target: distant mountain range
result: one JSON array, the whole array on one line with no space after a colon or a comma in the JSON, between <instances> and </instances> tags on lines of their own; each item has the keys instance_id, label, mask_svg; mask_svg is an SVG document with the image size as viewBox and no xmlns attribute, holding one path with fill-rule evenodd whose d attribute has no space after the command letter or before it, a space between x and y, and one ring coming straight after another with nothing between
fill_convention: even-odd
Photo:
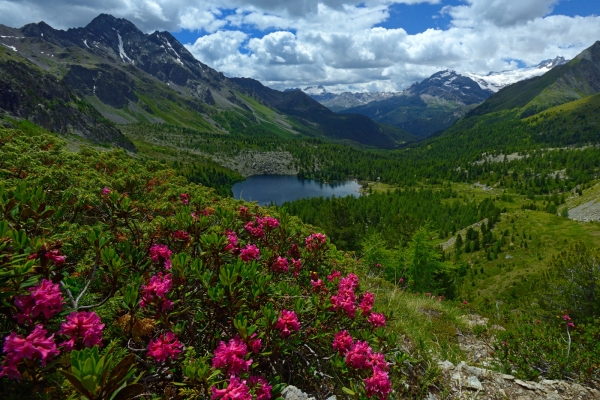
<instances>
[{"instance_id":1,"label":"distant mountain range","mask_svg":"<svg viewBox=\"0 0 600 400\"><path fill-rule=\"evenodd\" d=\"M44 22L29 24L17 29L0 25L0 111L9 117L30 120L52 131L79 135L95 142L111 142L132 149L132 145L120 133L118 125L140 122L168 123L212 132L287 135L304 135L386 148L392 148L415 138L401 129L379 124L363 115L338 115L301 92L286 93L274 91L251 79L234 80L196 60L188 50L168 32L145 34L129 21L102 14L83 28L56 30Z\"/></svg>"},{"instance_id":2,"label":"distant mountain range","mask_svg":"<svg viewBox=\"0 0 600 400\"><path fill-rule=\"evenodd\" d=\"M322 86L304 88L302 91L333 111L341 113L356 113L365 115L376 121L398 127L418 137L427 137L435 132L448 128L459 118L502 88L519 81L541 75L558 66L567 62L562 56L551 60L546 60L534 67L500 72L492 72L484 76L470 73L462 75L450 70L439 71L421 82L417 82L401 92L345 93L336 94L329 92ZM286 89L291 91L300 89Z\"/></svg>"}]
</instances>

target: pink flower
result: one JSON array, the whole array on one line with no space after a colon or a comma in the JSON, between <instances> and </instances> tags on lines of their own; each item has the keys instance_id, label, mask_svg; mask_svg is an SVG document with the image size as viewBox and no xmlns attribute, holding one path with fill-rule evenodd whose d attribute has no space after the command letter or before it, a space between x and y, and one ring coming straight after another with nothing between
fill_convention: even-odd
<instances>
[{"instance_id":1,"label":"pink flower","mask_svg":"<svg viewBox=\"0 0 600 400\"><path fill-rule=\"evenodd\" d=\"M285 338L289 336L292 332L300 330L300 323L296 314L294 311L282 310L282 313L275 325L275 328L281 330L281 337Z\"/></svg>"},{"instance_id":2,"label":"pink flower","mask_svg":"<svg viewBox=\"0 0 600 400\"><path fill-rule=\"evenodd\" d=\"M240 378L235 376L231 376L229 381L229 385L224 389L217 389L215 386L211 387L212 396L212 400L252 400L252 396L249 388L246 384L246 380L241 380Z\"/></svg>"},{"instance_id":3,"label":"pink flower","mask_svg":"<svg viewBox=\"0 0 600 400\"><path fill-rule=\"evenodd\" d=\"M299 259L301 256L298 246L296 243L292 243L294 244L291 244L290 248L287 253L287 254L293 258L295 258Z\"/></svg>"},{"instance_id":4,"label":"pink flower","mask_svg":"<svg viewBox=\"0 0 600 400\"><path fill-rule=\"evenodd\" d=\"M572 320L571 319L569 316L570 315L564 315L563 318L563 320L568 321Z\"/></svg>"},{"instance_id":5,"label":"pink flower","mask_svg":"<svg viewBox=\"0 0 600 400\"><path fill-rule=\"evenodd\" d=\"M314 292L318 292L322 290L326 291L326 288L324 282L320 279L316 280L311 280L311 284Z\"/></svg>"},{"instance_id":6,"label":"pink flower","mask_svg":"<svg viewBox=\"0 0 600 400\"><path fill-rule=\"evenodd\" d=\"M113 191L107 187L104 187L101 192L102 192L102 195L107 195L111 193Z\"/></svg>"},{"instance_id":7,"label":"pink flower","mask_svg":"<svg viewBox=\"0 0 600 400\"><path fill-rule=\"evenodd\" d=\"M61 311L64 301L58 284L54 284L49 280L43 279L40 284L29 289L30 295L18 296L15 299L15 306L19 308L21 312L14 315L20 325L26 323L32 324L32 320L42 314L45 319L49 319L56 314Z\"/></svg>"},{"instance_id":8,"label":"pink flower","mask_svg":"<svg viewBox=\"0 0 600 400\"><path fill-rule=\"evenodd\" d=\"M260 256L260 251L257 247L256 245L250 244L245 247L246 248L241 249L240 256L241 259L246 262L253 260L259 260Z\"/></svg>"},{"instance_id":9,"label":"pink flower","mask_svg":"<svg viewBox=\"0 0 600 400\"><path fill-rule=\"evenodd\" d=\"M256 400L270 400L272 397L271 391L273 386L270 386L265 378L258 376L252 376L248 379L248 383L251 388L254 389L256 396Z\"/></svg>"},{"instance_id":10,"label":"pink flower","mask_svg":"<svg viewBox=\"0 0 600 400\"><path fill-rule=\"evenodd\" d=\"M299 276L300 271L302 267L302 263L300 259L296 259L292 258L292 262L294 270L294 273L293 273L295 277Z\"/></svg>"},{"instance_id":11,"label":"pink flower","mask_svg":"<svg viewBox=\"0 0 600 400\"><path fill-rule=\"evenodd\" d=\"M28 359L32 360L41 359L41 366L45 366L47 361L60 353L53 340L54 334L46 338L47 332L41 324L35 326L34 330L25 338L13 332L5 338L4 351L6 357L2 364L2 371L0 371L0 376L6 376L12 379L20 379L20 374L17 368L19 363L24 359Z\"/></svg>"},{"instance_id":12,"label":"pink flower","mask_svg":"<svg viewBox=\"0 0 600 400\"><path fill-rule=\"evenodd\" d=\"M58 334L67 336L71 339L61 344L68 351L73 350L77 341L81 338L81 343L86 347L92 347L96 345L100 345L102 341L102 330L105 325L101 323L100 317L94 312L77 312L73 311L66 317L66 321L62 323Z\"/></svg>"},{"instance_id":13,"label":"pink flower","mask_svg":"<svg viewBox=\"0 0 600 400\"><path fill-rule=\"evenodd\" d=\"M359 279L356 274L351 273L346 276L346 277L341 279L339 286L341 287L345 287L353 290L359 287Z\"/></svg>"},{"instance_id":14,"label":"pink flower","mask_svg":"<svg viewBox=\"0 0 600 400\"><path fill-rule=\"evenodd\" d=\"M344 355L349 351L353 344L353 339L351 335L345 330L339 332L334 336L333 347L339 354Z\"/></svg>"},{"instance_id":15,"label":"pink flower","mask_svg":"<svg viewBox=\"0 0 600 400\"><path fill-rule=\"evenodd\" d=\"M231 251L236 252L238 249L238 238L236 232L227 229L226 234L228 242L228 243L224 249L224 251Z\"/></svg>"},{"instance_id":16,"label":"pink flower","mask_svg":"<svg viewBox=\"0 0 600 400\"><path fill-rule=\"evenodd\" d=\"M331 304L335 310L344 310L350 318L354 318L356 311L356 296L353 289L359 286L358 277L354 274L349 274L348 276L340 280L339 289L336 295L331 296Z\"/></svg>"},{"instance_id":17,"label":"pink flower","mask_svg":"<svg viewBox=\"0 0 600 400\"><path fill-rule=\"evenodd\" d=\"M240 205L239 210L240 215L247 215L249 212L249 208L245 206L241 206Z\"/></svg>"},{"instance_id":18,"label":"pink flower","mask_svg":"<svg viewBox=\"0 0 600 400\"><path fill-rule=\"evenodd\" d=\"M363 314L367 315L371 312L374 302L374 297L373 293L367 292L365 292L361 298L361 301L358 307L359 308L361 309Z\"/></svg>"},{"instance_id":19,"label":"pink flower","mask_svg":"<svg viewBox=\"0 0 600 400\"><path fill-rule=\"evenodd\" d=\"M356 341L352 346L346 354L345 360L348 365L354 368L359 369L369 368L369 362L372 352L372 350L368 343L364 341Z\"/></svg>"},{"instance_id":20,"label":"pink flower","mask_svg":"<svg viewBox=\"0 0 600 400\"><path fill-rule=\"evenodd\" d=\"M263 226L259 219L257 217L256 223L252 221L248 222L244 227L248 233L249 233L253 236L259 238L261 238L265 236L265 232L264 231Z\"/></svg>"},{"instance_id":21,"label":"pink flower","mask_svg":"<svg viewBox=\"0 0 600 400\"><path fill-rule=\"evenodd\" d=\"M190 234L187 232L182 230L178 230L173 233L173 236L176 240L188 242L190 241Z\"/></svg>"},{"instance_id":22,"label":"pink flower","mask_svg":"<svg viewBox=\"0 0 600 400\"><path fill-rule=\"evenodd\" d=\"M314 233L310 235L305 239L305 242L307 250L307 251L312 252L316 251L322 248L323 248L326 243L326 237L324 234L320 233Z\"/></svg>"},{"instance_id":23,"label":"pink flower","mask_svg":"<svg viewBox=\"0 0 600 400\"><path fill-rule=\"evenodd\" d=\"M175 334L171 332L166 333L153 340L150 341L148 348L147 356L154 358L158 362L166 362L169 357L172 361L177 358L178 354L182 352L182 344L178 340Z\"/></svg>"},{"instance_id":24,"label":"pink flower","mask_svg":"<svg viewBox=\"0 0 600 400\"><path fill-rule=\"evenodd\" d=\"M404 282L404 278L400 278L399 281L399 283L403 283Z\"/></svg>"},{"instance_id":25,"label":"pink flower","mask_svg":"<svg viewBox=\"0 0 600 400\"><path fill-rule=\"evenodd\" d=\"M154 263L164 262L171 259L172 251L166 245L160 244L156 244L151 246L149 250L150 255L151 259Z\"/></svg>"},{"instance_id":26,"label":"pink flower","mask_svg":"<svg viewBox=\"0 0 600 400\"><path fill-rule=\"evenodd\" d=\"M180 196L181 201L183 205L188 205L189 203L190 198L189 194L183 193L181 193Z\"/></svg>"},{"instance_id":27,"label":"pink flower","mask_svg":"<svg viewBox=\"0 0 600 400\"><path fill-rule=\"evenodd\" d=\"M247 372L252 363L251 359L246 362L245 358L249 353L247 345L237 336L230 340L228 344L223 341L220 342L214 353L214 357L212 361L212 365L214 368L225 369L230 374L238 374L243 371Z\"/></svg>"},{"instance_id":28,"label":"pink flower","mask_svg":"<svg viewBox=\"0 0 600 400\"><path fill-rule=\"evenodd\" d=\"M372 353L369 358L368 362L367 362L369 366L373 369L380 369L384 371L388 371L389 369L389 364L385 359L385 355L381 353Z\"/></svg>"},{"instance_id":29,"label":"pink flower","mask_svg":"<svg viewBox=\"0 0 600 400\"><path fill-rule=\"evenodd\" d=\"M341 276L341 272L336 270L334 270L331 274L327 276L327 278L330 282L334 282L335 280Z\"/></svg>"},{"instance_id":30,"label":"pink flower","mask_svg":"<svg viewBox=\"0 0 600 400\"><path fill-rule=\"evenodd\" d=\"M379 268L380 268L383 266L379 263L378 263L375 265Z\"/></svg>"},{"instance_id":31,"label":"pink flower","mask_svg":"<svg viewBox=\"0 0 600 400\"><path fill-rule=\"evenodd\" d=\"M289 269L288 265L288 261L287 259L282 257L278 257L272 266L272 269L277 272L287 272Z\"/></svg>"},{"instance_id":32,"label":"pink flower","mask_svg":"<svg viewBox=\"0 0 600 400\"><path fill-rule=\"evenodd\" d=\"M566 325L568 325L568 327L574 328L575 326L573 322L570 322Z\"/></svg>"},{"instance_id":33,"label":"pink flower","mask_svg":"<svg viewBox=\"0 0 600 400\"><path fill-rule=\"evenodd\" d=\"M147 285L142 285L141 290L142 299L141 299L139 304L142 309L149 304L154 304L160 308L163 311L171 308L173 303L165 299L166 294L168 293L172 286L172 274L167 274L165 275L161 272L156 275L151 277Z\"/></svg>"},{"instance_id":34,"label":"pink flower","mask_svg":"<svg viewBox=\"0 0 600 400\"><path fill-rule=\"evenodd\" d=\"M373 376L364 380L367 394L368 398L369 397L377 396L381 400L387 399L389 394L392 390L391 382L390 381L387 372L378 368L373 368Z\"/></svg>"},{"instance_id":35,"label":"pink flower","mask_svg":"<svg viewBox=\"0 0 600 400\"><path fill-rule=\"evenodd\" d=\"M259 353L262 347L262 339L258 339L255 337L257 337L256 333L255 333L250 336L248 343L248 345L253 353Z\"/></svg>"},{"instance_id":36,"label":"pink flower","mask_svg":"<svg viewBox=\"0 0 600 400\"><path fill-rule=\"evenodd\" d=\"M462 303L465 305L466 305L469 303L465 300L464 299Z\"/></svg>"},{"instance_id":37,"label":"pink flower","mask_svg":"<svg viewBox=\"0 0 600 400\"><path fill-rule=\"evenodd\" d=\"M258 222L259 220L259 224L262 225L266 226L271 229L273 229L279 226L279 221L275 218L268 216L261 219L257 219Z\"/></svg>"},{"instance_id":38,"label":"pink flower","mask_svg":"<svg viewBox=\"0 0 600 400\"><path fill-rule=\"evenodd\" d=\"M368 321L375 327L384 327L386 324L386 319L384 314L380 313L373 313L369 316Z\"/></svg>"},{"instance_id":39,"label":"pink flower","mask_svg":"<svg viewBox=\"0 0 600 400\"><path fill-rule=\"evenodd\" d=\"M57 249L53 250L52 250L45 253L45 257L50 261L56 266L62 265L65 264L66 260L66 256L60 254L60 251Z\"/></svg>"}]
</instances>

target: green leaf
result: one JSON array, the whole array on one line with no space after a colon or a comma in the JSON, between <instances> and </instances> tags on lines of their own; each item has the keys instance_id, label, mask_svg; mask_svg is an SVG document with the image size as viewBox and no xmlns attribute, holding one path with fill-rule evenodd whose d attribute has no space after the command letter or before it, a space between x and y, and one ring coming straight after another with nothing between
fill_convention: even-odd
<instances>
[{"instance_id":1,"label":"green leaf","mask_svg":"<svg viewBox=\"0 0 600 400\"><path fill-rule=\"evenodd\" d=\"M93 396L82 384L75 376L70 373L62 369L58 371L63 374L63 375L79 393L88 398L92 400Z\"/></svg>"},{"instance_id":2,"label":"green leaf","mask_svg":"<svg viewBox=\"0 0 600 400\"><path fill-rule=\"evenodd\" d=\"M346 387L344 387L343 386L342 391L345 393L349 395L352 395L353 396L357 394L352 390Z\"/></svg>"},{"instance_id":3,"label":"green leaf","mask_svg":"<svg viewBox=\"0 0 600 400\"><path fill-rule=\"evenodd\" d=\"M110 400L127 400L140 395L144 393L145 389L143 385L138 383L134 383L136 384L129 385L118 391L114 397L111 397Z\"/></svg>"}]
</instances>

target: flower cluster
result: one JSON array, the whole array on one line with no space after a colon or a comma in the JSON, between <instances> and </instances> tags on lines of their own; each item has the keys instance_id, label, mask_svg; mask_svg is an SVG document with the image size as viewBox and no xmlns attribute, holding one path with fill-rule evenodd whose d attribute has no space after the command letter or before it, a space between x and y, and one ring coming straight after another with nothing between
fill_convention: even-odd
<instances>
[{"instance_id":1,"label":"flower cluster","mask_svg":"<svg viewBox=\"0 0 600 400\"><path fill-rule=\"evenodd\" d=\"M154 263L162 263L166 269L171 269L171 259L172 251L165 245L160 244L156 244L151 246L149 251L151 259Z\"/></svg>"},{"instance_id":2,"label":"flower cluster","mask_svg":"<svg viewBox=\"0 0 600 400\"><path fill-rule=\"evenodd\" d=\"M252 358L247 361L244 359L249 353L247 345L241 340L239 336L237 336L230 340L228 344L223 341L221 341L216 349L215 348L212 364L213 368L226 369L228 374L238 374L242 372L247 372L252 362Z\"/></svg>"},{"instance_id":3,"label":"flower cluster","mask_svg":"<svg viewBox=\"0 0 600 400\"><path fill-rule=\"evenodd\" d=\"M141 290L142 298L139 303L140 307L143 308L150 304L156 305L162 312L172 309L173 306L173 302L165 298L166 295L172 287L172 275L160 273L157 275L151 277L147 285L142 285Z\"/></svg>"},{"instance_id":4,"label":"flower cluster","mask_svg":"<svg viewBox=\"0 0 600 400\"><path fill-rule=\"evenodd\" d=\"M61 255L59 250L58 249L54 249L49 251L45 253L45 257L56 266L62 265L65 264L66 260L66 256L65 255Z\"/></svg>"},{"instance_id":5,"label":"flower cluster","mask_svg":"<svg viewBox=\"0 0 600 400\"><path fill-rule=\"evenodd\" d=\"M373 293L367 292L365 292L361 297L361 299L360 303L358 307L362 311L363 315L369 315L372 309L374 302L374 297Z\"/></svg>"},{"instance_id":6,"label":"flower cluster","mask_svg":"<svg viewBox=\"0 0 600 400\"><path fill-rule=\"evenodd\" d=\"M224 251L231 251L235 253L239 250L238 247L238 239L237 235L235 231L228 230L226 231L226 235L228 242L228 243L224 249Z\"/></svg>"},{"instance_id":7,"label":"flower cluster","mask_svg":"<svg viewBox=\"0 0 600 400\"><path fill-rule=\"evenodd\" d=\"M354 318L356 313L357 306L356 305L356 295L354 291L359 285L358 277L354 274L350 274L340 280L339 287L337 294L331 296L331 304L335 310L344 310L350 318Z\"/></svg>"},{"instance_id":8,"label":"flower cluster","mask_svg":"<svg viewBox=\"0 0 600 400\"><path fill-rule=\"evenodd\" d=\"M296 259L292 258L293 273L295 277L299 276L300 271L302 267L302 263L300 259Z\"/></svg>"},{"instance_id":9,"label":"flower cluster","mask_svg":"<svg viewBox=\"0 0 600 400\"><path fill-rule=\"evenodd\" d=\"M275 328L281 330L281 337L285 338L291 335L291 333L300 330L300 323L296 314L294 311L282 310L281 316L280 316L275 325Z\"/></svg>"},{"instance_id":10,"label":"flower cluster","mask_svg":"<svg viewBox=\"0 0 600 400\"><path fill-rule=\"evenodd\" d=\"M349 351L352 346L353 342L353 337L346 331L348 330L344 330L339 332L334 336L333 347L341 355L345 355Z\"/></svg>"},{"instance_id":11,"label":"flower cluster","mask_svg":"<svg viewBox=\"0 0 600 400\"><path fill-rule=\"evenodd\" d=\"M380 313L373 313L369 316L368 321L375 327L382 327L386 326L386 319L384 314Z\"/></svg>"},{"instance_id":12,"label":"flower cluster","mask_svg":"<svg viewBox=\"0 0 600 400\"><path fill-rule=\"evenodd\" d=\"M272 266L272 269L277 272L288 272L289 268L287 259L282 257L278 257L275 261Z\"/></svg>"},{"instance_id":13,"label":"flower cluster","mask_svg":"<svg viewBox=\"0 0 600 400\"><path fill-rule=\"evenodd\" d=\"M320 233L313 233L306 238L305 241L307 251L312 252L314 252L322 248L323 248L326 243L326 237L324 234Z\"/></svg>"},{"instance_id":14,"label":"flower cluster","mask_svg":"<svg viewBox=\"0 0 600 400\"><path fill-rule=\"evenodd\" d=\"M246 381L232 375L229 381L229 385L224 389L217 389L214 385L211 389L212 395L212 400L216 400L220 399L225 400L252 400L252 396L250 392L250 388L246 385Z\"/></svg>"},{"instance_id":15,"label":"flower cluster","mask_svg":"<svg viewBox=\"0 0 600 400\"><path fill-rule=\"evenodd\" d=\"M32 324L32 320L41 315L47 320L62 310L64 301L58 284L53 283L49 280L43 279L40 284L29 289L30 295L18 296L15 299L15 306L21 311L14 316L19 324Z\"/></svg>"},{"instance_id":16,"label":"flower cluster","mask_svg":"<svg viewBox=\"0 0 600 400\"><path fill-rule=\"evenodd\" d=\"M190 235L188 232L182 230L178 230L173 233L173 238L179 241L188 242L191 240Z\"/></svg>"},{"instance_id":17,"label":"flower cluster","mask_svg":"<svg viewBox=\"0 0 600 400\"><path fill-rule=\"evenodd\" d=\"M563 317L563 319L566 323L567 321L567 326L571 328L574 328L575 326L573 322L571 322L571 319L569 315L567 314L566 313Z\"/></svg>"},{"instance_id":18,"label":"flower cluster","mask_svg":"<svg viewBox=\"0 0 600 400\"><path fill-rule=\"evenodd\" d=\"M256 396L256 400L268 400L272 397L271 393L272 387L268 384L267 380L262 377L258 376L253 376L248 379L249 386L254 390Z\"/></svg>"},{"instance_id":19,"label":"flower cluster","mask_svg":"<svg viewBox=\"0 0 600 400\"><path fill-rule=\"evenodd\" d=\"M60 353L53 339L54 335L46 338L47 332L42 325L36 325L33 331L27 337L23 337L14 332L5 338L5 343L3 349L6 357L2 365L2 369L0 372L0 377L3 376L13 379L19 379L21 376L18 370L18 365L23 359L36 360L41 360L41 365L45 366L48 361Z\"/></svg>"},{"instance_id":20,"label":"flower cluster","mask_svg":"<svg viewBox=\"0 0 600 400\"><path fill-rule=\"evenodd\" d=\"M265 236L264 226L259 218L257 218L256 221L249 221L244 227L249 234L257 238L261 238Z\"/></svg>"},{"instance_id":21,"label":"flower cluster","mask_svg":"<svg viewBox=\"0 0 600 400\"><path fill-rule=\"evenodd\" d=\"M260 256L260 251L256 245L250 244L240 250L240 257L243 261L247 262L253 260L259 260Z\"/></svg>"},{"instance_id":22,"label":"flower cluster","mask_svg":"<svg viewBox=\"0 0 600 400\"><path fill-rule=\"evenodd\" d=\"M169 359L174 360L182 350L182 345L177 338L172 332L168 332L149 342L147 356L154 358L158 362L165 362Z\"/></svg>"},{"instance_id":23,"label":"flower cluster","mask_svg":"<svg viewBox=\"0 0 600 400\"><path fill-rule=\"evenodd\" d=\"M66 321L62 323L58 335L67 335L69 339L61 344L67 351L73 350L79 341L84 347L92 347L96 345L100 345L102 341L102 330L105 325L101 323L100 317L94 312L72 312L66 317Z\"/></svg>"},{"instance_id":24,"label":"flower cluster","mask_svg":"<svg viewBox=\"0 0 600 400\"><path fill-rule=\"evenodd\" d=\"M188 205L190 200L190 195L186 193L181 193L180 195L180 199L183 205Z\"/></svg>"}]
</instances>

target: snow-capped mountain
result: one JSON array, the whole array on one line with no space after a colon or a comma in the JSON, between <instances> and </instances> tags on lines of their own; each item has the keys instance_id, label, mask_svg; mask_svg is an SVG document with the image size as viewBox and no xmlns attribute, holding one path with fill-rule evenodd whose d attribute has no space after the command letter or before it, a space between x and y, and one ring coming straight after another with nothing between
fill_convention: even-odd
<instances>
[{"instance_id":1,"label":"snow-capped mountain","mask_svg":"<svg viewBox=\"0 0 600 400\"><path fill-rule=\"evenodd\" d=\"M464 73L464 75L476 81L481 88L490 90L496 92L504 87L517 82L520 81L542 75L558 65L566 64L569 61L560 56L559 56L553 59L544 60L536 66L527 68L521 68L514 70L510 70L499 72L491 72L486 75L480 75L468 72Z\"/></svg>"}]
</instances>

